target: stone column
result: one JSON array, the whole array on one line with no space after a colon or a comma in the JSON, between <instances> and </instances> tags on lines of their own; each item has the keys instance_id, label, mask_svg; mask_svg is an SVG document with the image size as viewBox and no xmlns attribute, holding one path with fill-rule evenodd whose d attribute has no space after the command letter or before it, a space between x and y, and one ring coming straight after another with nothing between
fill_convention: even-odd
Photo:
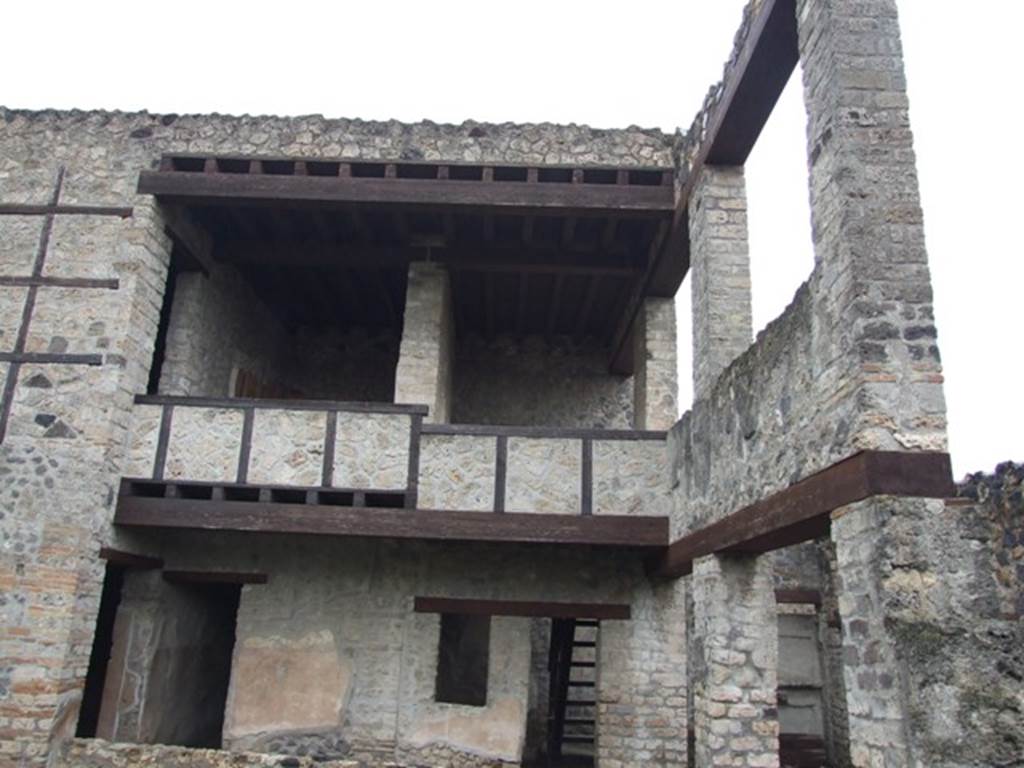
<instances>
[{"instance_id":1,"label":"stone column","mask_svg":"<svg viewBox=\"0 0 1024 768\"><path fill-rule=\"evenodd\" d=\"M751 345L752 336L751 288L744 171L742 167L705 166L689 202L689 218L691 267L694 401L707 394L723 371Z\"/></svg>"},{"instance_id":2,"label":"stone column","mask_svg":"<svg viewBox=\"0 0 1024 768\"><path fill-rule=\"evenodd\" d=\"M446 424L450 418L454 330L451 303L451 290L448 272L444 266L428 262L413 262L409 268L403 331L395 384L395 402L425 404L431 408L427 421Z\"/></svg>"},{"instance_id":3,"label":"stone column","mask_svg":"<svg viewBox=\"0 0 1024 768\"><path fill-rule=\"evenodd\" d=\"M817 327L812 353L815 360L833 361L819 378L835 392L857 391L857 405L845 426L855 448L946 450L945 406L929 275L895 0L798 0L797 20L807 114L811 202L816 266L812 281Z\"/></svg>"},{"instance_id":4,"label":"stone column","mask_svg":"<svg viewBox=\"0 0 1024 768\"><path fill-rule=\"evenodd\" d=\"M634 338L635 347L634 394L634 423L636 429L669 430L678 419L678 380L675 302L670 298L646 298L637 319Z\"/></svg>"},{"instance_id":5,"label":"stone column","mask_svg":"<svg viewBox=\"0 0 1024 768\"><path fill-rule=\"evenodd\" d=\"M598 641L596 738L595 763L603 768L623 768L640 765L654 765L666 768L682 768L687 765L686 613L684 580L652 584L643 579L634 591L631 602L632 616L629 621L602 621Z\"/></svg>"},{"instance_id":6,"label":"stone column","mask_svg":"<svg viewBox=\"0 0 1024 768\"><path fill-rule=\"evenodd\" d=\"M694 654L690 666L694 698L695 764L698 768L717 766L743 766L771 768L779 765L778 748L779 727L776 696L778 651L778 636L771 556L711 555L695 561L692 579L694 620Z\"/></svg>"}]
</instances>

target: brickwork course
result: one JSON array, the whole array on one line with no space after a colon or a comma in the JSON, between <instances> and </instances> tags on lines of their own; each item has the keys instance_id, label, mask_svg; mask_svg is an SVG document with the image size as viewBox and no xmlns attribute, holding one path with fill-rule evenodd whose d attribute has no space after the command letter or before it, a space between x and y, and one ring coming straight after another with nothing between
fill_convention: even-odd
<instances>
[{"instance_id":1,"label":"brickwork course","mask_svg":"<svg viewBox=\"0 0 1024 768\"><path fill-rule=\"evenodd\" d=\"M814 533L772 544L707 547L670 578L656 566L675 545L732 529L761 509L783 517L772 536L800 527L784 515L846 489L848 479L791 501L794 487L855 457L942 457L947 451L945 402L895 0L751 0L723 75L686 132L556 125L396 123L345 119L0 110L0 767L25 768L400 766L513 766L549 753L558 704L555 623L567 610L582 621L568 690L587 696L566 731L595 766L787 766L793 744L812 746L819 764L847 768L1015 766L1024 752L1024 505L1019 464L971 476L955 491L868 491L816 512ZM551 270L583 270L572 244L587 239L615 247L631 239L629 217L588 234L588 216L569 216L548 234L540 196L523 218L523 242L557 244L557 254L481 280L481 296L459 303L467 282L458 263L436 260L431 241L392 271L402 290L375 294L323 297L322 262L302 284L258 247L238 263L181 254L212 239L203 213L182 230L179 206L137 191L141 172L159 170L168 155L200 157L196 178L231 176L245 157L268 169L299 160L311 183L324 166L355 175L381 170L380 184L442 165L448 175L415 181L442 188L479 169L481 184L552 177L575 189L593 187L586 174L662 179L676 206L664 239L688 259L692 292L694 404L680 414L675 304L658 275L607 263L577 288ZM754 338L743 161L712 145L766 16L790 31L804 86L815 265L788 308ZM442 659L456 652L473 655L486 695L472 705L439 697ZM490 613L483 652L468 634L442 648L445 620L420 600L461 600L451 613ZM128 498L204 516L189 527L114 524ZM441 227L479 226L481 244L507 236L505 214L478 217L475 200ZM350 303L388 322L313 323L315 299L337 312ZM366 204L358 237L411 226ZM500 326L494 294L516 285L516 333ZM343 525L363 513L356 535L313 535L301 525ZM235 218L228 228L295 226L268 204L262 224ZM86 682L102 632L109 633L105 676ZM599 540L620 530L663 536L660 544ZM266 507L291 526L257 533L253 522ZM582 308L573 333L562 333L561 302ZM246 277L262 258L271 262L263 282ZM616 279L629 285L614 303L603 292ZM542 295L540 318L522 297ZM628 373L609 359L627 350Z\"/></svg>"}]
</instances>

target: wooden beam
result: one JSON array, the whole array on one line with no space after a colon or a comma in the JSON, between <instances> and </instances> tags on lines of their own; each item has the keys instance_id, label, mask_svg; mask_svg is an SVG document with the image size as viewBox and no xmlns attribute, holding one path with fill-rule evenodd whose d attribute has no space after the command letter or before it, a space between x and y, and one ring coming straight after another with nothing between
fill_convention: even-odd
<instances>
[{"instance_id":1,"label":"wooden beam","mask_svg":"<svg viewBox=\"0 0 1024 768\"><path fill-rule=\"evenodd\" d=\"M414 600L414 613L443 613L471 615L524 617L564 619L568 618L606 620L629 620L631 616L631 607L627 604L577 603L469 599L438 597L424 597L417 596Z\"/></svg>"},{"instance_id":2,"label":"wooden beam","mask_svg":"<svg viewBox=\"0 0 1024 768\"><path fill-rule=\"evenodd\" d=\"M164 563L161 558L128 552L108 547L101 547L99 551L99 557L109 563L129 568L144 570L153 570L162 568Z\"/></svg>"},{"instance_id":3,"label":"wooden beam","mask_svg":"<svg viewBox=\"0 0 1024 768\"><path fill-rule=\"evenodd\" d=\"M162 575L165 580L171 583L192 585L199 584L223 584L234 585L257 584L265 584L269 581L267 574L256 572L199 571L171 570L165 570Z\"/></svg>"},{"instance_id":4,"label":"wooden beam","mask_svg":"<svg viewBox=\"0 0 1024 768\"><path fill-rule=\"evenodd\" d=\"M477 541L624 547L642 549L665 549L668 537L668 521L666 517L511 513L349 507L249 501L201 500L178 498L150 498L121 495L118 500L114 523L122 527L143 528L235 531L473 542Z\"/></svg>"},{"instance_id":5,"label":"wooden beam","mask_svg":"<svg viewBox=\"0 0 1024 768\"><path fill-rule=\"evenodd\" d=\"M196 203L212 206L256 204L283 204L333 208L355 204L406 207L424 210L466 210L511 213L547 212L582 215L655 216L670 213L674 207L672 186L636 186L505 182L468 183L461 181L443 180L360 178L179 172L175 171L142 171L139 178L138 193L155 195L162 200Z\"/></svg>"},{"instance_id":6,"label":"wooden beam","mask_svg":"<svg viewBox=\"0 0 1024 768\"><path fill-rule=\"evenodd\" d=\"M231 263L288 266L337 266L371 268L405 268L410 262L426 260L440 262L464 271L504 273L528 272L532 274L590 274L617 277L636 277L641 273L638 268L622 265L623 251L617 251L586 255L576 254L570 257L555 248L524 248L511 245L492 244L484 248L466 245L457 247L373 245L358 243L332 243L316 240L286 242L247 239L226 241L218 245L217 260Z\"/></svg>"},{"instance_id":7,"label":"wooden beam","mask_svg":"<svg viewBox=\"0 0 1024 768\"><path fill-rule=\"evenodd\" d=\"M731 552L758 553L770 551L813 539L829 532L831 512L845 506L877 495L929 498L947 498L955 494L949 455L944 453L918 453L875 451L865 451L856 454L785 489L687 535L672 543L653 565L653 572L658 576L674 578L690 573L695 559L709 554Z\"/></svg>"},{"instance_id":8,"label":"wooden beam","mask_svg":"<svg viewBox=\"0 0 1024 768\"><path fill-rule=\"evenodd\" d=\"M778 604L808 604L819 606L822 604L822 595L820 590L812 589L775 589L775 599Z\"/></svg>"},{"instance_id":9,"label":"wooden beam","mask_svg":"<svg viewBox=\"0 0 1024 768\"><path fill-rule=\"evenodd\" d=\"M167 230L204 274L209 275L213 265L213 240L209 233L204 229L184 207L172 205L163 205L160 210Z\"/></svg>"},{"instance_id":10,"label":"wooden beam","mask_svg":"<svg viewBox=\"0 0 1024 768\"><path fill-rule=\"evenodd\" d=\"M674 297L689 267L688 209L690 197L706 164L742 165L752 149L797 63L799 56L796 34L795 0L765 0L761 5L725 82L720 100L707 118L706 134L677 198L669 235L653 259L648 260L643 277L635 288L627 305L624 327L616 333L612 351L612 370L621 373L627 356L622 347L637 316L644 296Z\"/></svg>"},{"instance_id":11,"label":"wooden beam","mask_svg":"<svg viewBox=\"0 0 1024 768\"><path fill-rule=\"evenodd\" d=\"M634 282L634 286L626 300L624 309L617 322L611 344L612 354L610 362L610 371L617 375L629 375L633 373L633 350L632 337L636 316L642 308L647 293L645 285L645 273L637 276ZM658 258L668 233L668 226L666 222L658 222L644 261L648 272Z\"/></svg>"}]
</instances>

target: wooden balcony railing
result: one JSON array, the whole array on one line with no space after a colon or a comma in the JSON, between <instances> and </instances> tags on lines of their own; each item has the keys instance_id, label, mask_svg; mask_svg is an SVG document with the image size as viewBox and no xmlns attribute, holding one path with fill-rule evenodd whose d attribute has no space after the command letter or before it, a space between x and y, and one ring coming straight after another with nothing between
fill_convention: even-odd
<instances>
[{"instance_id":1,"label":"wooden balcony railing","mask_svg":"<svg viewBox=\"0 0 1024 768\"><path fill-rule=\"evenodd\" d=\"M392 404L138 396L114 523L131 526L489 541L541 542L659 548L667 542L668 480L664 432L652 432L423 424L427 407Z\"/></svg>"}]
</instances>

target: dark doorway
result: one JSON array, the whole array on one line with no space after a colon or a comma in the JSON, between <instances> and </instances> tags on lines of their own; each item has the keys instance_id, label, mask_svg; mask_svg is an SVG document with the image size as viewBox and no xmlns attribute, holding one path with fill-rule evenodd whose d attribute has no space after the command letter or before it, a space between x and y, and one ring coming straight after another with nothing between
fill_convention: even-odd
<instances>
[{"instance_id":1,"label":"dark doorway","mask_svg":"<svg viewBox=\"0 0 1024 768\"><path fill-rule=\"evenodd\" d=\"M177 595L167 602L177 610L175 630L155 655L147 696L160 711L152 726L151 742L191 747L220 748L235 638L237 614L242 586L235 584L212 583L204 584L173 585Z\"/></svg>"},{"instance_id":2,"label":"dark doorway","mask_svg":"<svg viewBox=\"0 0 1024 768\"><path fill-rule=\"evenodd\" d=\"M96 626L76 733L78 738L94 738L96 734L106 675L112 648L114 624L121 598L125 571L124 567L107 562L106 566Z\"/></svg>"},{"instance_id":3,"label":"dark doorway","mask_svg":"<svg viewBox=\"0 0 1024 768\"><path fill-rule=\"evenodd\" d=\"M487 616L452 614L442 614L435 696L435 701L483 707L487 702L487 692L491 617Z\"/></svg>"},{"instance_id":4,"label":"dark doorway","mask_svg":"<svg viewBox=\"0 0 1024 768\"><path fill-rule=\"evenodd\" d=\"M596 685L598 621L587 619L553 619L551 625L551 634L548 665L549 675L549 694L546 757L546 766L561 768L593 766L596 728Z\"/></svg>"}]
</instances>

